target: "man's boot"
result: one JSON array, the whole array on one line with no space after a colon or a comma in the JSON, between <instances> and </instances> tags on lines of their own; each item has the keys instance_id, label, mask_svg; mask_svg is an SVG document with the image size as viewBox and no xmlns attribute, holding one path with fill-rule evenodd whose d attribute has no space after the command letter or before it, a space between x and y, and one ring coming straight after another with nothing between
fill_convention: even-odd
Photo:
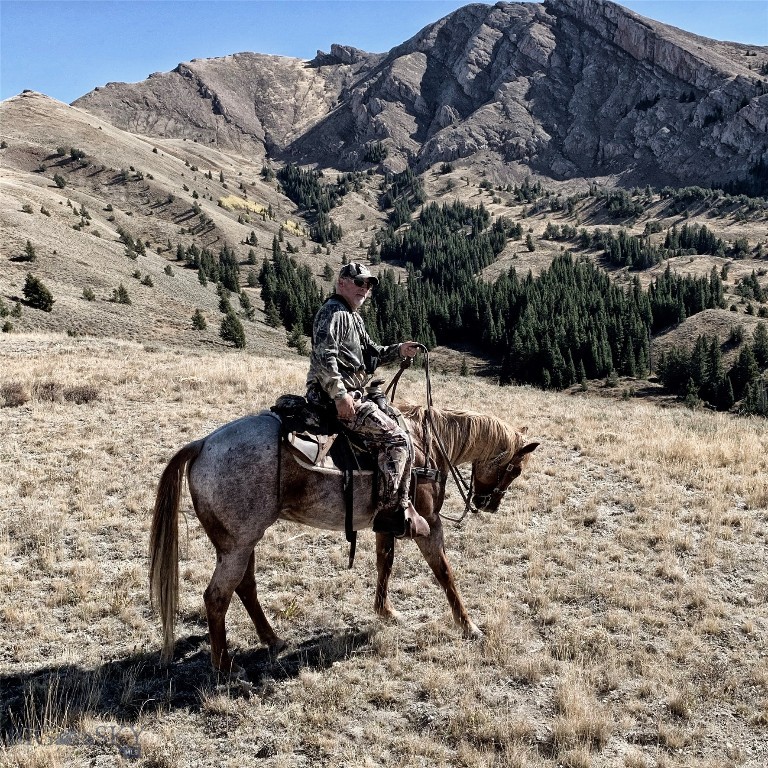
<instances>
[{"instance_id":1,"label":"man's boot","mask_svg":"<svg viewBox=\"0 0 768 768\"><path fill-rule=\"evenodd\" d=\"M406 530L403 537L415 538L421 536L426 537L430 535L430 527L425 518L418 513L413 504L409 501L407 506L404 510L405 526Z\"/></svg>"},{"instance_id":2,"label":"man's boot","mask_svg":"<svg viewBox=\"0 0 768 768\"><path fill-rule=\"evenodd\" d=\"M380 510L375 516L373 522L373 532L393 534L397 538L414 538L420 536L427 536L431 533L429 525L409 501L407 506L403 507L397 504L392 508Z\"/></svg>"}]
</instances>

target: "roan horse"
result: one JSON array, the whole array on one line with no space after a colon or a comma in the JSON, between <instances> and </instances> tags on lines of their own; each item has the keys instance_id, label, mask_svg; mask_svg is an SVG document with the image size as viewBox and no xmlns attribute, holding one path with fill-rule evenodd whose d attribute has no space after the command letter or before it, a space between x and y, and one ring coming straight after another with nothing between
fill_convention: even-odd
<instances>
[{"instance_id":1,"label":"roan horse","mask_svg":"<svg viewBox=\"0 0 768 768\"><path fill-rule=\"evenodd\" d=\"M254 575L254 548L269 527L280 518L323 529L345 530L345 505L340 477L307 470L294 461L281 439L281 423L267 411L223 425L205 438L189 443L175 454L162 473L157 492L150 538L150 596L159 603L163 635L162 662L172 660L178 591L178 514L185 469L195 512L217 552L216 568L204 593L213 666L220 671L246 677L228 654L224 618L234 592L241 598L261 640L275 653L286 645L274 632L259 603ZM467 636L482 634L466 613L445 553L440 511L444 501L449 460L454 466L471 463L474 477L474 504L495 512L510 483L520 474L528 457L539 443L525 443L524 432L513 430L493 416L410 406L402 412L413 438L416 459L414 466L423 466L426 440L432 465L441 472L436 478L419 481L414 492L414 505L430 525L430 535L415 540L446 595L455 621ZM394 559L394 537L390 534L376 534L377 576L374 608L379 617L393 619L397 617L388 597L388 584ZM355 473L353 522L354 530L372 527L372 473ZM445 453L434 450L434 442L441 443Z\"/></svg>"}]
</instances>

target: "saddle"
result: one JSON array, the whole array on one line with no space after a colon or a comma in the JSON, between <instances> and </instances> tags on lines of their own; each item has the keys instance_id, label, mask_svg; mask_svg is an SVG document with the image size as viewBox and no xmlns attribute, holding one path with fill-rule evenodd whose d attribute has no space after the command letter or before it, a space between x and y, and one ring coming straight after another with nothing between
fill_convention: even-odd
<instances>
[{"instance_id":1,"label":"saddle","mask_svg":"<svg viewBox=\"0 0 768 768\"><path fill-rule=\"evenodd\" d=\"M345 502L345 528L346 538L350 545L349 568L352 568L356 549L357 532L353 527L353 476L360 473L372 475L372 502L377 496L377 486L380 481L377 458L368 451L355 434L345 429L336 419L335 408L318 406L299 395L288 394L280 396L270 410L280 419L282 437L294 460L309 471L329 473L339 475ZM391 415L396 415L400 424L408 435L408 429L400 413L388 408Z\"/></svg>"},{"instance_id":2,"label":"saddle","mask_svg":"<svg viewBox=\"0 0 768 768\"><path fill-rule=\"evenodd\" d=\"M376 468L376 459L352 433L344 429L335 416L335 411L312 403L300 395L287 394L279 397L270 410L279 417L282 425L282 435L286 443L293 449L292 453L297 462L309 470L342 474L346 471L358 471L373 472Z\"/></svg>"}]
</instances>

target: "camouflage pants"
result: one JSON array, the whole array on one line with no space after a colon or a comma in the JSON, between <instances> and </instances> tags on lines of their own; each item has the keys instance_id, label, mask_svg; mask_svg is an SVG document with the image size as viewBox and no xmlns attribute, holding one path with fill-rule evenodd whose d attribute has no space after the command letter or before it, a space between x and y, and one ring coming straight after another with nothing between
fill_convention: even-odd
<instances>
[{"instance_id":1,"label":"camouflage pants","mask_svg":"<svg viewBox=\"0 0 768 768\"><path fill-rule=\"evenodd\" d=\"M386 414L373 402L359 392L355 392L356 408L353 419L338 419L345 427L360 437L369 451L377 457L380 476L376 512L393 510L396 506L407 507L412 461L408 435L393 418Z\"/></svg>"}]
</instances>

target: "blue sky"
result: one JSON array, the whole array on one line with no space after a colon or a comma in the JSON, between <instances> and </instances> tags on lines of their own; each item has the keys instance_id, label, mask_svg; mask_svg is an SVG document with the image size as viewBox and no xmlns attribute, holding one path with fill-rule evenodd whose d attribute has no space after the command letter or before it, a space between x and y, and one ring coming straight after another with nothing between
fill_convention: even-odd
<instances>
[{"instance_id":1,"label":"blue sky","mask_svg":"<svg viewBox=\"0 0 768 768\"><path fill-rule=\"evenodd\" d=\"M427 24L466 4L468 0L215 0L0 0L0 100L31 88L67 103L109 81L133 82L145 79L150 73L171 70L180 62L246 51L312 58L318 49L328 51L332 42L350 45L372 52L384 52L415 34ZM643 15L704 36L759 45L768 45L768 0L623 0L623 5Z\"/></svg>"}]
</instances>

